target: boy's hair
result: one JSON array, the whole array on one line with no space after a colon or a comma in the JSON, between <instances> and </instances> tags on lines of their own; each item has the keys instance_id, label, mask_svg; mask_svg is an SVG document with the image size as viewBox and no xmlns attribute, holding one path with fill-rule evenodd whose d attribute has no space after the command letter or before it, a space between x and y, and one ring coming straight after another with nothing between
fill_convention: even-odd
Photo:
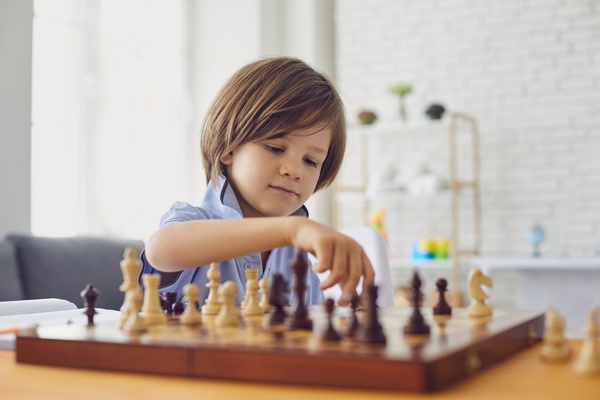
<instances>
[{"instance_id":1,"label":"boy's hair","mask_svg":"<svg viewBox=\"0 0 600 400\"><path fill-rule=\"evenodd\" d=\"M215 185L220 174L226 175L226 168L220 161L225 155L244 143L253 142L285 136L295 130L316 127L324 129L331 128L332 136L328 153L322 167L315 191L330 185L340 169L346 145L346 120L342 101L336 89L328 77L314 69L299 59L286 57L264 59L247 65L235 73L224 86L208 112L204 122L201 141L201 150L207 182L212 179Z\"/></svg>"}]
</instances>

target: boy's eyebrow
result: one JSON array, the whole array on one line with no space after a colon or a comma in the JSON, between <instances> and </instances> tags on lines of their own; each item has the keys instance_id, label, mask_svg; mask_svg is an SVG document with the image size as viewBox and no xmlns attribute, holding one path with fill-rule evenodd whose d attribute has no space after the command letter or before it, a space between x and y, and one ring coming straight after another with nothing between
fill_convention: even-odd
<instances>
[{"instance_id":1,"label":"boy's eyebrow","mask_svg":"<svg viewBox=\"0 0 600 400\"><path fill-rule=\"evenodd\" d=\"M311 150L315 151L316 153L323 154L328 152L324 149L316 146L311 146L310 149Z\"/></svg>"}]
</instances>

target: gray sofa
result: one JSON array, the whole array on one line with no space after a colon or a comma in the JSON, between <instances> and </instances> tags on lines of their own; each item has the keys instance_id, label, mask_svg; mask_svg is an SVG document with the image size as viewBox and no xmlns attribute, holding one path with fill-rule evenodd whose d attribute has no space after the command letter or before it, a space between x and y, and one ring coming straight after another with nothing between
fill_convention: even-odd
<instances>
[{"instance_id":1,"label":"gray sofa","mask_svg":"<svg viewBox=\"0 0 600 400\"><path fill-rule=\"evenodd\" d=\"M21 234L8 234L0 243L0 301L48 298L59 298L73 302L79 307L84 307L80 294L88 283L93 285L101 292L95 307L117 310L122 306L124 295L118 290L123 280L120 265L125 247L134 246L140 253L144 245L142 241L126 239L116 239L97 237L48 238Z\"/></svg>"}]
</instances>

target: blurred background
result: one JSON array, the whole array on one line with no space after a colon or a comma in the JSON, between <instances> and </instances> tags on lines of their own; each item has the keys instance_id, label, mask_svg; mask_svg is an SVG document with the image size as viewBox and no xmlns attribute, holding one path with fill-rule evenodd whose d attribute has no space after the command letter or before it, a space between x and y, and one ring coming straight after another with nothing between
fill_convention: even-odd
<instances>
[{"instance_id":1,"label":"blurred background","mask_svg":"<svg viewBox=\"0 0 600 400\"><path fill-rule=\"evenodd\" d=\"M337 184L310 200L311 217L338 228L370 224L385 232L393 267L441 258L444 263L453 244L460 243L485 258L508 257L595 258L600 254L600 12L597 0L510 0L498 2L463 0L439 1L343 0L186 0L0 0L0 233L22 231L44 236L95 235L146 239L173 201L200 203L205 185L199 154L199 133L206 109L229 76L244 64L265 56L286 55L300 57L331 76L342 94L350 123L350 151ZM453 156L458 166L454 174L449 164ZM425 113L440 106L444 113Z\"/></svg>"}]
</instances>

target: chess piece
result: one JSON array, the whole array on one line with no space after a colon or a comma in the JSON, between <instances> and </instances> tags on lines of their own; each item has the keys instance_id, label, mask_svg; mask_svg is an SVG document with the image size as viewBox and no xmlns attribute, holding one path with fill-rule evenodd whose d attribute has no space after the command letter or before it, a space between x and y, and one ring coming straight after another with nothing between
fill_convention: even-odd
<instances>
[{"instance_id":1,"label":"chess piece","mask_svg":"<svg viewBox=\"0 0 600 400\"><path fill-rule=\"evenodd\" d=\"M565 338L564 333L565 326L563 318L559 315L557 311L551 307L549 307L546 313L543 343L540 349L540 355L543 361L552 362L562 362L567 360L571 353L569 345Z\"/></svg>"},{"instance_id":2,"label":"chess piece","mask_svg":"<svg viewBox=\"0 0 600 400\"><path fill-rule=\"evenodd\" d=\"M166 315L171 316L173 315L173 307L174 305L177 301L177 293L175 292L165 292L163 295L163 311Z\"/></svg>"},{"instance_id":3,"label":"chess piece","mask_svg":"<svg viewBox=\"0 0 600 400\"><path fill-rule=\"evenodd\" d=\"M287 302L286 299L286 294L288 291L288 287L287 283L281 274L274 274L269 292L269 301L272 307L269 318L269 325L273 326L283 324L287 315L284 308Z\"/></svg>"},{"instance_id":4,"label":"chess piece","mask_svg":"<svg viewBox=\"0 0 600 400\"><path fill-rule=\"evenodd\" d=\"M436 281L436 285L438 292L438 300L437 304L433 308L433 315L452 315L452 309L447 302L445 297L445 293L447 289L447 283L446 279L441 278Z\"/></svg>"},{"instance_id":5,"label":"chess piece","mask_svg":"<svg viewBox=\"0 0 600 400\"><path fill-rule=\"evenodd\" d=\"M124 293L124 301L120 310L122 314L120 323L120 327L123 327L130 315L130 311L132 308L129 304L132 296L136 293L141 293L137 280L137 275L141 267L141 263L139 260L136 249L132 247L127 247L124 252L123 257L120 263L120 267L123 277L123 281L119 288L120 291Z\"/></svg>"},{"instance_id":6,"label":"chess piece","mask_svg":"<svg viewBox=\"0 0 600 400\"><path fill-rule=\"evenodd\" d=\"M269 292L268 288L269 284L269 280L267 278L263 278L258 281L259 287L259 291L262 296L259 305L263 312L263 313L267 314L271 309L272 307L269 301Z\"/></svg>"},{"instance_id":7,"label":"chess piece","mask_svg":"<svg viewBox=\"0 0 600 400\"><path fill-rule=\"evenodd\" d=\"M100 293L93 285L87 284L86 288L81 292L81 296L84 301L84 305L85 309L84 313L87 317L88 321L87 325L91 326L95 325L93 319L95 314L97 314L95 308L96 300Z\"/></svg>"},{"instance_id":8,"label":"chess piece","mask_svg":"<svg viewBox=\"0 0 600 400\"><path fill-rule=\"evenodd\" d=\"M237 327L239 324L239 311L234 300L237 294L237 284L232 281L227 281L219 288L219 292L221 301L221 306L220 311L216 318L216 326L220 328L231 327Z\"/></svg>"},{"instance_id":9,"label":"chess piece","mask_svg":"<svg viewBox=\"0 0 600 400\"><path fill-rule=\"evenodd\" d=\"M246 302L242 310L242 316L247 317L262 316L263 312L260 306L259 287L257 279L258 269L256 268L247 268L246 271L247 280L246 285Z\"/></svg>"},{"instance_id":10,"label":"chess piece","mask_svg":"<svg viewBox=\"0 0 600 400\"><path fill-rule=\"evenodd\" d=\"M430 333L430 328L425 322L423 317L420 311L419 300L418 302L420 290L422 283L418 273L415 269L411 282L411 286L413 290L413 306L412 304L413 311L406 326L404 326L403 330L405 334L418 335L426 335Z\"/></svg>"},{"instance_id":11,"label":"chess piece","mask_svg":"<svg viewBox=\"0 0 600 400\"><path fill-rule=\"evenodd\" d=\"M600 352L598 346L598 335L599 331L598 324L598 308L594 308L590 313L584 331L584 339L576 361L574 367L575 372L580 375L593 375L600 374Z\"/></svg>"},{"instance_id":12,"label":"chess piece","mask_svg":"<svg viewBox=\"0 0 600 400\"><path fill-rule=\"evenodd\" d=\"M354 293L350 299L350 303L351 313L349 322L348 322L346 330L344 334L348 337L354 337L355 334L359 326L359 324L356 311L357 311L359 300L358 294Z\"/></svg>"},{"instance_id":13,"label":"chess piece","mask_svg":"<svg viewBox=\"0 0 600 400\"><path fill-rule=\"evenodd\" d=\"M132 247L127 247L124 252L122 261L120 263L120 267L123 277L123 282L118 289L125 294L129 290L138 288L137 279L137 275L141 268L141 263L139 260L136 249Z\"/></svg>"},{"instance_id":14,"label":"chess piece","mask_svg":"<svg viewBox=\"0 0 600 400\"><path fill-rule=\"evenodd\" d=\"M366 320L357 330L355 336L355 340L359 342L374 344L386 344L386 338L384 334L382 325L379 321L377 303L378 287L375 285L368 285L363 292L363 296L366 296Z\"/></svg>"},{"instance_id":15,"label":"chess piece","mask_svg":"<svg viewBox=\"0 0 600 400\"><path fill-rule=\"evenodd\" d=\"M129 317L123 327L126 332L133 334L139 334L144 332L147 330L146 325L143 319L140 315L143 299L141 291L137 290L131 290L127 293L132 293L129 304L130 304L130 308Z\"/></svg>"},{"instance_id":16,"label":"chess piece","mask_svg":"<svg viewBox=\"0 0 600 400\"><path fill-rule=\"evenodd\" d=\"M137 304L135 303L134 298L142 298L142 291L139 286L134 289L129 289L125 294L125 300L121 308L121 318L119 322L119 328L124 329L132 314L140 312L137 308ZM142 306L140 300L140 309Z\"/></svg>"},{"instance_id":17,"label":"chess piece","mask_svg":"<svg viewBox=\"0 0 600 400\"><path fill-rule=\"evenodd\" d=\"M158 274L144 274L142 277L143 283L145 288L141 315L147 326L161 325L165 325L167 318L165 314L163 314L160 302L160 297L158 292L158 288L160 284L161 276Z\"/></svg>"},{"instance_id":18,"label":"chess piece","mask_svg":"<svg viewBox=\"0 0 600 400\"><path fill-rule=\"evenodd\" d=\"M185 285L183 289L184 297L187 302L187 306L184 311L181 315L180 320L181 324L188 326L196 326L202 324L201 315L195 305L198 298L199 292L198 286L192 283L190 283Z\"/></svg>"},{"instance_id":19,"label":"chess piece","mask_svg":"<svg viewBox=\"0 0 600 400\"><path fill-rule=\"evenodd\" d=\"M493 312L492 308L484 302L489 297L480 286L485 285L492 288L492 279L488 276L483 274L480 268L475 268L470 271L467 282L467 286L469 294L472 299L472 304L467 309L468 316L473 317L484 317L491 316Z\"/></svg>"},{"instance_id":20,"label":"chess piece","mask_svg":"<svg viewBox=\"0 0 600 400\"><path fill-rule=\"evenodd\" d=\"M290 263L290 267L292 268L294 275L294 280L295 310L288 319L286 325L289 330L312 330L313 326L312 321L308 316L308 311L305 304L306 280L308 268L308 261L307 254L304 252L297 251L295 257Z\"/></svg>"},{"instance_id":21,"label":"chess piece","mask_svg":"<svg viewBox=\"0 0 600 400\"><path fill-rule=\"evenodd\" d=\"M219 301L218 294L218 289L220 285L219 280L220 276L220 272L218 268L216 263L211 263L211 264L207 272L207 276L210 281L205 286L209 288L209 294L204 305L202 307L201 311L203 315L210 316L216 316L219 312L221 306Z\"/></svg>"},{"instance_id":22,"label":"chess piece","mask_svg":"<svg viewBox=\"0 0 600 400\"><path fill-rule=\"evenodd\" d=\"M321 336L321 340L326 341L340 341L341 337L335 329L333 323L333 313L335 306L335 301L330 298L325 300L324 306L327 316L327 327Z\"/></svg>"}]
</instances>

